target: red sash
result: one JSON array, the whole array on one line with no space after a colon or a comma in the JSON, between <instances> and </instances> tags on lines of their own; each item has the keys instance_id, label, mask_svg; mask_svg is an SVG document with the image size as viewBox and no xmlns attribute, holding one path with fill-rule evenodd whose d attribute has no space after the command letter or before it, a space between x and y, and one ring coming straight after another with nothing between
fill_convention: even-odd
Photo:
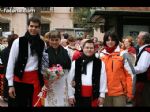
<instances>
[{"instance_id":1,"label":"red sash","mask_svg":"<svg viewBox=\"0 0 150 112\"><path fill-rule=\"evenodd\" d=\"M38 72L36 71L31 71L29 72L24 72L22 79L21 81L17 76L14 75L14 81L23 83L32 84L33 84L34 88L33 98L32 105L33 107L36 102L37 102L38 98L38 94L39 94L41 89L38 76Z\"/></svg>"},{"instance_id":2,"label":"red sash","mask_svg":"<svg viewBox=\"0 0 150 112\"><path fill-rule=\"evenodd\" d=\"M84 97L91 97L92 95L92 86L88 86L82 85L81 92L81 96Z\"/></svg>"},{"instance_id":3,"label":"red sash","mask_svg":"<svg viewBox=\"0 0 150 112\"><path fill-rule=\"evenodd\" d=\"M88 86L82 85L81 90L81 96L84 97L91 97L92 95L92 86ZM96 99L94 100L92 100L91 105L93 107L97 107L98 105L98 100Z\"/></svg>"}]
</instances>

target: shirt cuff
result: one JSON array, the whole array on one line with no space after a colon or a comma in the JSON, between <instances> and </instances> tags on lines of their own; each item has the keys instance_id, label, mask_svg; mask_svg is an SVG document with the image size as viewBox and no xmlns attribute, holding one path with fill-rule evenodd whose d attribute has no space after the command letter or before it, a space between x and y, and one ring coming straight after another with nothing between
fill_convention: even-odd
<instances>
[{"instance_id":1,"label":"shirt cuff","mask_svg":"<svg viewBox=\"0 0 150 112\"><path fill-rule=\"evenodd\" d=\"M100 93L100 96L99 97L105 98L105 93Z\"/></svg>"},{"instance_id":2,"label":"shirt cuff","mask_svg":"<svg viewBox=\"0 0 150 112\"><path fill-rule=\"evenodd\" d=\"M8 86L13 86L13 81L12 80L8 80Z\"/></svg>"},{"instance_id":3,"label":"shirt cuff","mask_svg":"<svg viewBox=\"0 0 150 112\"><path fill-rule=\"evenodd\" d=\"M74 98L74 96L69 96L69 98Z\"/></svg>"}]
</instances>

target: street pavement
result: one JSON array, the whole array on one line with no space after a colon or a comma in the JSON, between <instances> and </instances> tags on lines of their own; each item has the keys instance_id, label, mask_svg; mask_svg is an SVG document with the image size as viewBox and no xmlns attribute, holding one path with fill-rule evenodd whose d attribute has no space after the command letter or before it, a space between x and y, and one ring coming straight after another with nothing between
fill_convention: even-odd
<instances>
[{"instance_id":1,"label":"street pavement","mask_svg":"<svg viewBox=\"0 0 150 112\"><path fill-rule=\"evenodd\" d=\"M2 97L0 95L0 107L8 107L8 103L4 101ZM133 107L133 105L131 104L127 104L126 107Z\"/></svg>"}]
</instances>

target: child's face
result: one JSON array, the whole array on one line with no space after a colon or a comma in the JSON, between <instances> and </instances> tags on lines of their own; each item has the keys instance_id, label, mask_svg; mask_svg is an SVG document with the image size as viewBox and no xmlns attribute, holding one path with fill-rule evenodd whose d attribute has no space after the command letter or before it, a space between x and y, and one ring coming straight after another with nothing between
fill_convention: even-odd
<instances>
[{"instance_id":1,"label":"child's face","mask_svg":"<svg viewBox=\"0 0 150 112\"><path fill-rule=\"evenodd\" d=\"M83 51L86 56L92 56L94 53L94 44L92 43L86 43L84 47L83 46Z\"/></svg>"},{"instance_id":2,"label":"child's face","mask_svg":"<svg viewBox=\"0 0 150 112\"><path fill-rule=\"evenodd\" d=\"M51 38L49 39L50 45L54 48L58 48L60 44L61 39L59 38Z\"/></svg>"},{"instance_id":3,"label":"child's face","mask_svg":"<svg viewBox=\"0 0 150 112\"><path fill-rule=\"evenodd\" d=\"M9 44L8 43L7 39L3 39L1 42L1 43L7 45L5 44Z\"/></svg>"}]
</instances>

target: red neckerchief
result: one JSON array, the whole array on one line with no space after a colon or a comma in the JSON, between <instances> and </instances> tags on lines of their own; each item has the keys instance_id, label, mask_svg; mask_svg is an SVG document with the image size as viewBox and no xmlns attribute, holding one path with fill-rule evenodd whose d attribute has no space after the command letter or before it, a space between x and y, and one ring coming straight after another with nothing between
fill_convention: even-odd
<instances>
[{"instance_id":1,"label":"red neckerchief","mask_svg":"<svg viewBox=\"0 0 150 112\"><path fill-rule=\"evenodd\" d=\"M136 51L134 47L130 47L129 49L128 47L128 52L131 53L136 54Z\"/></svg>"},{"instance_id":2,"label":"red neckerchief","mask_svg":"<svg viewBox=\"0 0 150 112\"><path fill-rule=\"evenodd\" d=\"M108 53L111 53L115 51L113 50L115 50L117 46L110 47L106 46L104 46L104 47Z\"/></svg>"}]
</instances>

